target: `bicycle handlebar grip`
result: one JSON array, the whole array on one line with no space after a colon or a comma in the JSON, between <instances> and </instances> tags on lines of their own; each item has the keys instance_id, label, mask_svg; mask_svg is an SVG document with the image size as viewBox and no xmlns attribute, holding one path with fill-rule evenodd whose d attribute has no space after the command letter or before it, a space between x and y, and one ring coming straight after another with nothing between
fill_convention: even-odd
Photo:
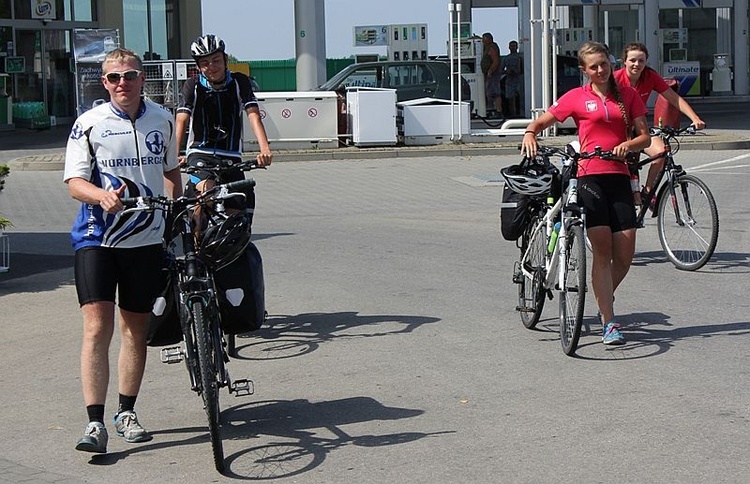
<instances>
[{"instance_id":1,"label":"bicycle handlebar grip","mask_svg":"<svg viewBox=\"0 0 750 484\"><path fill-rule=\"evenodd\" d=\"M256 184L254 179L249 179L245 180L242 180L225 184L224 186L228 192L234 192L238 191L240 192L246 189L253 188Z\"/></svg>"},{"instance_id":2,"label":"bicycle handlebar grip","mask_svg":"<svg viewBox=\"0 0 750 484\"><path fill-rule=\"evenodd\" d=\"M124 207L133 207L137 206L139 198L138 197L132 198L134 197L125 197L120 199L120 200Z\"/></svg>"}]
</instances>

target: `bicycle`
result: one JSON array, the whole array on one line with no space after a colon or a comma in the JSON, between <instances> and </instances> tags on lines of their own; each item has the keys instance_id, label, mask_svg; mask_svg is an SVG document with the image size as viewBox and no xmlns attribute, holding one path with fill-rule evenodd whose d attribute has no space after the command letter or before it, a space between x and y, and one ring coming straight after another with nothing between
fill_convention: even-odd
<instances>
[{"instance_id":1,"label":"bicycle","mask_svg":"<svg viewBox=\"0 0 750 484\"><path fill-rule=\"evenodd\" d=\"M167 252L169 256L169 268L175 277L175 295L179 305L179 315L184 345L161 349L161 361L170 364L184 361L188 371L192 390L201 395L206 413L215 467L220 473L224 473L224 462L218 390L225 387L237 397L254 394L254 383L248 379L231 380L227 367L229 356L220 323L220 312L213 276L215 272L237 259L244 251L250 240L249 225L243 214L226 214L223 202L231 198L246 196L243 192L255 186L255 180L249 179L215 186L197 196L184 196L174 200L164 196L152 197L123 198L124 212L146 211L152 218L154 211L166 211L167 227ZM196 207L203 209L210 226L217 226L216 237L210 237L208 230L204 232L202 240L196 241L194 230ZM176 255L175 230L182 243L182 255Z\"/></svg>"},{"instance_id":2,"label":"bicycle","mask_svg":"<svg viewBox=\"0 0 750 484\"><path fill-rule=\"evenodd\" d=\"M668 258L678 269L692 271L699 269L705 265L714 253L718 241L719 225L719 217L716 202L707 184L697 177L686 173L682 166L675 163L674 156L679 150L679 136L685 134L696 134L696 129L691 125L684 128L658 127L649 128L651 136L659 136L664 143L665 148L663 152L657 155L643 159L631 164L631 169L638 170L656 159L664 158L665 162L655 180L651 192L641 192L642 204L637 211L637 226L642 227L647 211L653 206L652 217L656 217L660 243Z\"/></svg>"},{"instance_id":3,"label":"bicycle","mask_svg":"<svg viewBox=\"0 0 750 484\"><path fill-rule=\"evenodd\" d=\"M183 167L181 172L191 175L203 175L210 174L212 179L219 184L227 182L225 178L226 174L230 172L243 171L249 171L257 169L265 169L265 167L257 165L255 159L244 160L238 163L235 159L222 157L218 155L207 155L200 155L194 163ZM236 334L227 334L228 352L230 356L234 357L238 356L237 349L236 338ZM263 307L261 324L267 320L268 316L267 312ZM254 210L254 199L249 203Z\"/></svg>"},{"instance_id":4,"label":"bicycle","mask_svg":"<svg viewBox=\"0 0 750 484\"><path fill-rule=\"evenodd\" d=\"M558 148L539 146L536 157L524 157L520 165L502 169L501 174L511 189L528 197L528 210L529 221L516 243L521 253L520 259L514 263L513 282L518 284L518 304L516 308L525 327L532 330L539 321L547 295L551 301L553 288L558 292L559 304L559 331L563 352L569 356L575 354L580 336L587 290L586 273L586 252L583 228L582 212L577 202L577 155L571 147L564 150ZM558 170L549 159L557 155L561 161L562 171Z\"/></svg>"}]
</instances>

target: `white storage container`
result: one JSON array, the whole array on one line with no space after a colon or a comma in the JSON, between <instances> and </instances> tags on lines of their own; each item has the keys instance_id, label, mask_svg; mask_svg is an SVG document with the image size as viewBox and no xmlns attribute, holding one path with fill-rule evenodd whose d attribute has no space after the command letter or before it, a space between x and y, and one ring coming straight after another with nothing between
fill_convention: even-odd
<instances>
[{"instance_id":1,"label":"white storage container","mask_svg":"<svg viewBox=\"0 0 750 484\"><path fill-rule=\"evenodd\" d=\"M334 148L338 146L337 109L337 93L326 91L311 91L309 92L262 92L256 93L263 123L272 149ZM243 151L257 151L257 140L252 130L247 116L243 116Z\"/></svg>"}]
</instances>

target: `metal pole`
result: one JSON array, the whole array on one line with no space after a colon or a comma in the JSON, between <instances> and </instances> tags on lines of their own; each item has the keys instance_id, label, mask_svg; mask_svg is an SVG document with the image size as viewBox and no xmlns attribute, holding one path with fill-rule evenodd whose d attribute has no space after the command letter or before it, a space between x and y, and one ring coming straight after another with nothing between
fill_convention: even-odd
<instances>
[{"instance_id":1,"label":"metal pole","mask_svg":"<svg viewBox=\"0 0 750 484\"><path fill-rule=\"evenodd\" d=\"M551 104L550 95L550 70L549 47L550 43L549 34L549 6L542 2L542 10L541 14L542 22L542 76L542 97L543 109L546 109ZM544 134L548 136L548 132Z\"/></svg>"},{"instance_id":2,"label":"metal pole","mask_svg":"<svg viewBox=\"0 0 750 484\"><path fill-rule=\"evenodd\" d=\"M453 35L454 25L454 14L455 4L452 2L448 4L449 18L449 51L450 73L450 95L451 107L455 101L454 92L454 78L453 74L454 64L454 39ZM451 141L454 141L455 127L455 121L451 112Z\"/></svg>"},{"instance_id":3,"label":"metal pole","mask_svg":"<svg viewBox=\"0 0 750 484\"><path fill-rule=\"evenodd\" d=\"M551 84L552 100L556 101L558 97L557 84L558 75L557 66L557 54L558 50L557 39L557 30L558 20L556 6L556 0L551 0L551 7L552 17L550 20L551 38L551 51L549 55L551 59L551 72L552 80ZM557 136L557 125L555 124L552 128L553 134Z\"/></svg>"},{"instance_id":4,"label":"metal pole","mask_svg":"<svg viewBox=\"0 0 750 484\"><path fill-rule=\"evenodd\" d=\"M538 68L537 57L537 30L538 22L537 15L538 0L530 0L530 21L529 50L528 54L530 60L529 64L530 70L530 103L531 107L530 112L532 118L535 119L539 116L537 73Z\"/></svg>"},{"instance_id":5,"label":"metal pole","mask_svg":"<svg viewBox=\"0 0 750 484\"><path fill-rule=\"evenodd\" d=\"M456 38L457 54L456 79L458 86L458 103L457 107L458 111L458 140L462 140L462 123L461 108L462 96L461 73L461 60L462 62L461 53L461 18L462 4L456 4L457 16L457 31ZM452 103L452 117L455 113L456 105Z\"/></svg>"}]
</instances>

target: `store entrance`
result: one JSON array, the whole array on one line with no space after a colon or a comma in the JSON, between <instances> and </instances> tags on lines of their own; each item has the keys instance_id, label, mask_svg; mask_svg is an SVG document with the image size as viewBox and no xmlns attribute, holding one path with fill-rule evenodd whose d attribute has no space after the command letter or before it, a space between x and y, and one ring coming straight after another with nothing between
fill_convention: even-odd
<instances>
[{"instance_id":1,"label":"store entrance","mask_svg":"<svg viewBox=\"0 0 750 484\"><path fill-rule=\"evenodd\" d=\"M24 57L26 68L24 73L14 74L14 104L17 106L14 117L19 121L18 126L26 123L20 119L37 118L41 116L51 116L53 121L59 123L71 123L75 118L75 78L72 68L72 46L69 30L27 30L17 29L16 34L16 55Z\"/></svg>"}]
</instances>

